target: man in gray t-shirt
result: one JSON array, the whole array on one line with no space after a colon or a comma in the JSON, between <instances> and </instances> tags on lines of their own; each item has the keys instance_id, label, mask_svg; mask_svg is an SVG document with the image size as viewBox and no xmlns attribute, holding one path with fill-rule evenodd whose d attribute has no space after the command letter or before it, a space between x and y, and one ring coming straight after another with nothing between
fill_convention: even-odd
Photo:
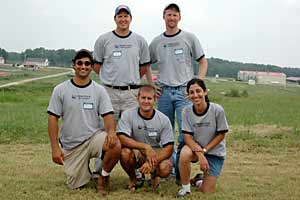
<instances>
[{"instance_id":1,"label":"man in gray t-shirt","mask_svg":"<svg viewBox=\"0 0 300 200\"><path fill-rule=\"evenodd\" d=\"M177 159L175 159L176 155L174 151L173 158L178 163L179 156L183 141L183 137L181 129L181 113L183 108L190 103L185 97L186 83L194 77L193 68L193 63L196 62L199 64L199 70L198 75L200 79L204 79L207 69L207 61L199 41L194 34L179 29L178 24L181 18L180 10L177 4L172 3L165 7L163 14L166 29L165 32L154 38L149 47L150 51L151 63L156 65L158 68L158 84L162 90L162 94L158 100L158 109L169 117L174 131L175 127L175 113L179 130L179 135L178 140L179 144L177 152ZM176 165L176 176L178 171L177 164ZM177 180L180 178L177 175Z\"/></svg>"},{"instance_id":2,"label":"man in gray t-shirt","mask_svg":"<svg viewBox=\"0 0 300 200\"><path fill-rule=\"evenodd\" d=\"M100 36L95 43L93 55L95 60L94 71L98 74L101 81L107 89L111 99L115 113L114 119L117 121L120 117L123 110L137 106L136 100L135 100L140 82L140 72L146 68L146 77L149 83L152 83L151 71L149 66L150 60L148 45L145 39L141 36L131 31L130 30L130 24L132 20L131 12L128 6L121 5L116 8L115 13L114 20L116 24L116 29Z\"/></svg>"},{"instance_id":3,"label":"man in gray t-shirt","mask_svg":"<svg viewBox=\"0 0 300 200\"><path fill-rule=\"evenodd\" d=\"M47 111L48 113L48 129L52 152L52 160L57 164L64 165L65 172L67 179L67 185L72 189L81 187L89 182L91 177L89 166L89 159L102 156L103 158L103 167L102 173L98 180L98 190L100 194L104 195L108 194L109 178L109 174L119 159L121 148L120 143L115 133L115 124L113 118L113 109L108 95L104 87L91 80L89 75L92 70L92 64L93 62L91 54L86 50L79 50L76 54L73 60L75 75L71 80L64 81L55 87L52 94ZM60 117L62 120L62 125L60 131L60 138L58 139L59 124L58 123ZM100 116L103 118L104 126L100 122ZM106 152L103 156L102 151Z\"/></svg>"},{"instance_id":4,"label":"man in gray t-shirt","mask_svg":"<svg viewBox=\"0 0 300 200\"><path fill-rule=\"evenodd\" d=\"M122 115L117 128L117 133L122 145L121 157L120 161L123 168L131 179L128 185L128 189L135 189L137 180L135 169L139 168L141 173L146 174L150 173L151 175L152 186L157 188L159 181L159 177L166 177L171 173L172 165L170 158L173 151L174 139L170 122L168 118L161 112L153 108L156 101L156 95L155 88L150 85L144 85L139 89L138 100L139 107L133 108L125 111Z\"/></svg>"}]
</instances>

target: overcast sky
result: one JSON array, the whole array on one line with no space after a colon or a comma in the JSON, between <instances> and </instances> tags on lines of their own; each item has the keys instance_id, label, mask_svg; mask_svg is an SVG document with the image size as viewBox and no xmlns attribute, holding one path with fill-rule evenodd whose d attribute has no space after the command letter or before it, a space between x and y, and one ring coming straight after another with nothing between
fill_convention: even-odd
<instances>
[{"instance_id":1,"label":"overcast sky","mask_svg":"<svg viewBox=\"0 0 300 200\"><path fill-rule=\"evenodd\" d=\"M126 1L112 0L33 0L0 0L0 47L10 52L12 51L21 52L28 48L44 47L48 49L70 48L78 50L82 48L93 49L94 43L100 34L113 30L115 26L113 19L115 8L121 4L127 4L131 9L133 17L131 30L145 37L149 44L156 35L164 31L164 22L162 18L162 10L168 3L175 2L181 7L182 18L180 24L181 29L194 33L200 40L207 58L214 57L235 61L268 64L272 64L283 67L300 67L300 1L294 0L176 0L172 1L166 0L130 0Z\"/></svg>"}]
</instances>

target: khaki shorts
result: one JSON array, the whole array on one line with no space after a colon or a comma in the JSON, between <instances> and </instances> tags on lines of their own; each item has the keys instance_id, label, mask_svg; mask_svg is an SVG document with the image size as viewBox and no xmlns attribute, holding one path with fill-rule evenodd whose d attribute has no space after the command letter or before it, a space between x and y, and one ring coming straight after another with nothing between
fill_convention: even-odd
<instances>
[{"instance_id":1,"label":"khaki shorts","mask_svg":"<svg viewBox=\"0 0 300 200\"><path fill-rule=\"evenodd\" d=\"M147 160L145 152L137 149L133 149L133 152L135 156L136 162L137 164L136 169L141 167L146 161ZM172 167L172 155L170 158L162 161L161 160L161 164L162 162L167 163ZM158 148L153 149L157 152L158 152L162 149Z\"/></svg>"},{"instance_id":2,"label":"khaki shorts","mask_svg":"<svg viewBox=\"0 0 300 200\"><path fill-rule=\"evenodd\" d=\"M88 183L91 178L91 174L89 166L89 162L91 158L96 158L100 157L102 153L102 149L107 133L103 131L97 131L96 134L82 144L75 148L70 150L63 149L64 157L64 169L67 179L67 184L69 188L74 189L82 186Z\"/></svg>"},{"instance_id":3,"label":"khaki shorts","mask_svg":"<svg viewBox=\"0 0 300 200\"><path fill-rule=\"evenodd\" d=\"M113 106L114 112L114 118L117 123L123 111L138 106L137 97L138 93L138 89L125 90L121 90L115 89L108 87L105 86L106 89L109 95Z\"/></svg>"}]
</instances>

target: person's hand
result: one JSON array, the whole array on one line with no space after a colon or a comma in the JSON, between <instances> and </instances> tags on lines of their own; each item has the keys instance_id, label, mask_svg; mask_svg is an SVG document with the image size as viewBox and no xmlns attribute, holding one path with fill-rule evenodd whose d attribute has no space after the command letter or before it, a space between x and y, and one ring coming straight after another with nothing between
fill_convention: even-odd
<instances>
[{"instance_id":1,"label":"person's hand","mask_svg":"<svg viewBox=\"0 0 300 200\"><path fill-rule=\"evenodd\" d=\"M202 151L201 147L197 144L196 143L194 144L193 145L191 148L192 151L195 152L201 152Z\"/></svg>"},{"instance_id":2,"label":"person's hand","mask_svg":"<svg viewBox=\"0 0 300 200\"><path fill-rule=\"evenodd\" d=\"M152 168L149 162L145 162L139 169L141 173L146 174L148 174L152 172L153 168L153 166Z\"/></svg>"},{"instance_id":3,"label":"person's hand","mask_svg":"<svg viewBox=\"0 0 300 200\"><path fill-rule=\"evenodd\" d=\"M109 148L111 148L115 146L116 145L118 141L118 137L114 134L107 134L105 141L105 144L104 145Z\"/></svg>"},{"instance_id":4,"label":"person's hand","mask_svg":"<svg viewBox=\"0 0 300 200\"><path fill-rule=\"evenodd\" d=\"M152 148L149 144L145 150L145 152L147 159L147 160L149 163L151 167L152 168L156 166L157 164L157 156L158 158L157 154L153 148Z\"/></svg>"},{"instance_id":5,"label":"person's hand","mask_svg":"<svg viewBox=\"0 0 300 200\"><path fill-rule=\"evenodd\" d=\"M64 155L61 149L59 148L61 147L57 147L57 148L52 149L52 158L53 162L57 164L62 165L64 164Z\"/></svg>"},{"instance_id":6,"label":"person's hand","mask_svg":"<svg viewBox=\"0 0 300 200\"><path fill-rule=\"evenodd\" d=\"M162 88L154 84L153 86L155 87L156 91L156 97L159 98L162 94Z\"/></svg>"},{"instance_id":7,"label":"person's hand","mask_svg":"<svg viewBox=\"0 0 300 200\"><path fill-rule=\"evenodd\" d=\"M199 162L200 166L200 170L201 170L205 173L207 174L209 171L209 166L208 162L203 153L201 153L198 157Z\"/></svg>"}]
</instances>

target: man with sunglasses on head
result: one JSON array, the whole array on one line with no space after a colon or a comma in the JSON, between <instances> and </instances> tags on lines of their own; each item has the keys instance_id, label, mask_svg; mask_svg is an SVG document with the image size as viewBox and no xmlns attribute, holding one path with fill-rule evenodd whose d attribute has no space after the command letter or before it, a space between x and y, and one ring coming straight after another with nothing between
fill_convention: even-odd
<instances>
[{"instance_id":1,"label":"man with sunglasses on head","mask_svg":"<svg viewBox=\"0 0 300 200\"><path fill-rule=\"evenodd\" d=\"M110 173L120 158L121 146L115 132L115 124L113 118L113 108L109 96L103 86L91 80L89 76L92 69L93 59L89 51L83 49L77 52L73 60L73 67L75 71L75 76L70 80L65 81L54 88L47 111L48 113L48 132L50 140L52 152L52 158L53 162L60 165L64 165L64 169L67 179L67 186L72 189L80 188L87 184L91 179L91 175L89 167L89 162L91 158L99 157L103 157L103 164L101 174L98 180L98 192L104 196L108 194L109 190L109 177ZM60 133L60 137L58 137L59 125L59 118L63 119ZM103 117L104 125L100 122L99 116Z\"/></svg>"},{"instance_id":2,"label":"man with sunglasses on head","mask_svg":"<svg viewBox=\"0 0 300 200\"><path fill-rule=\"evenodd\" d=\"M177 156L175 152L173 154L173 161L176 160L175 167L177 181L179 184L180 180L178 166L179 155L180 151L183 146L183 135L181 129L181 125L182 121L181 116L182 109L187 105L191 104L186 98L185 92L187 83L194 76L193 67L193 63L196 61L199 65L199 70L198 75L200 79L204 79L207 69L207 61L199 41L194 34L179 29L178 24L181 19L180 7L175 3L171 3L164 8L163 14L163 18L165 22L165 32L154 38L150 45L150 51L151 63L157 65L158 69L158 85L160 86L162 93L158 101L158 110L168 116L174 129L175 129L175 113L179 130Z\"/></svg>"}]
</instances>

